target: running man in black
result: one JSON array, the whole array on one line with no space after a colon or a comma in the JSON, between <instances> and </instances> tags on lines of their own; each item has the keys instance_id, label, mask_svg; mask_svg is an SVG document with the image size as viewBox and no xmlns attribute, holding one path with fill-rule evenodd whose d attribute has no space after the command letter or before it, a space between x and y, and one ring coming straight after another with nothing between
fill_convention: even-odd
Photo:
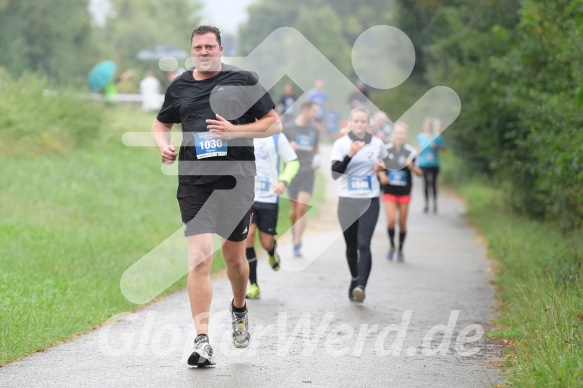
<instances>
[{"instance_id":1,"label":"running man in black","mask_svg":"<svg viewBox=\"0 0 583 388\"><path fill-rule=\"evenodd\" d=\"M387 229L390 243L390 247L387 257L390 261L393 259L395 251L395 244L394 240L395 232L396 213L399 212L399 240L398 261L403 263L404 259L403 247L406 235L406 224L411 197L412 181L412 172L418 176L422 176L422 171L414 165L417 154L413 147L405 143L407 136L408 125L402 122L399 122L394 125L392 136L393 141L385 146L389 157L383 161L387 169L378 173L380 181L383 185L385 209L387 221Z\"/></svg>"},{"instance_id":2,"label":"running man in black","mask_svg":"<svg viewBox=\"0 0 583 388\"><path fill-rule=\"evenodd\" d=\"M233 332L232 339L235 347L242 348L249 345L248 319L245 298L249 267L245 254L245 242L250 222L254 195L255 162L252 138L269 136L281 132L281 125L272 100L249 72L221 63L222 52L220 31L215 27L201 26L193 31L191 41L195 67L181 74L168 88L163 106L152 126L154 140L161 152L162 163L170 164L179 159L179 182L177 196L189 249L189 268L187 285L192 313L197 334L194 351L188 360L190 366L214 365L212 350L208 340L208 319L212 293L210 273L213 256L213 234L218 233L224 240L222 250L233 292L233 299L230 304ZM170 132L174 123L182 123L183 141L178 155L170 140Z\"/></svg>"},{"instance_id":3,"label":"running man in black","mask_svg":"<svg viewBox=\"0 0 583 388\"><path fill-rule=\"evenodd\" d=\"M368 133L370 120L369 112L363 108L354 108L351 113L349 121L349 132L334 143L332 153L332 172L333 178L339 180L339 189L338 216L346 244L346 255L350 271L352 276L349 289L349 299L361 303L365 297L365 290L372 265L371 240L379 215L379 202L380 186L376 174L378 161L387 157L387 153L382 140Z\"/></svg>"}]
</instances>

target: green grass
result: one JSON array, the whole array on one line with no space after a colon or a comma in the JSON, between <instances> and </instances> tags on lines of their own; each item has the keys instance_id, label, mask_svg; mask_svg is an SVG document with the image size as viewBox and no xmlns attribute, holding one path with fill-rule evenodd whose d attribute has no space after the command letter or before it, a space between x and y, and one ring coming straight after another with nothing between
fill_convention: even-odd
<instances>
[{"instance_id":1,"label":"green grass","mask_svg":"<svg viewBox=\"0 0 583 388\"><path fill-rule=\"evenodd\" d=\"M0 365L94 327L118 312L127 311L137 307L126 300L120 292L119 281L124 270L171 234L181 227L175 198L176 178L162 175L156 149L130 148L122 145L121 136L126 130L148 130L152 120L150 116L117 110L112 112L111 125L88 147L76 150L69 154L38 157L31 155L2 158L0 165L0 290Z\"/></svg>"},{"instance_id":2,"label":"green grass","mask_svg":"<svg viewBox=\"0 0 583 388\"><path fill-rule=\"evenodd\" d=\"M506 381L512 386L541 386L578 387L583 386L583 289L581 283L583 264L583 240L580 235L562 235L556 225L535 221L513 213L508 205L509 201L504 189L477 179L473 180L463 178L463 167L449 155L444 161L444 171L446 179L454 184L457 190L468 201L468 217L484 236L487 242L489 255L498 261L496 283L501 301L500 316L495 320L496 328L490 336L508 341L507 355L504 364L509 370Z\"/></svg>"},{"instance_id":3,"label":"green grass","mask_svg":"<svg viewBox=\"0 0 583 388\"><path fill-rule=\"evenodd\" d=\"M177 177L161 174L158 150L154 148L129 148L120 141L126 131L148 131L154 116L120 106L105 112L107 125L87 144L70 152L39 156L33 153L0 157L0 311L0 366L96 327L115 314L140 308L124 297L120 289L120 278L126 269L179 229L181 224L176 197ZM283 231L289 228L289 202L282 199L278 229ZM224 261L219 252L213 262L213 272L224 268ZM184 277L164 292L170 292L186 285ZM323 193L323 179L317 179L317 185Z\"/></svg>"}]
</instances>

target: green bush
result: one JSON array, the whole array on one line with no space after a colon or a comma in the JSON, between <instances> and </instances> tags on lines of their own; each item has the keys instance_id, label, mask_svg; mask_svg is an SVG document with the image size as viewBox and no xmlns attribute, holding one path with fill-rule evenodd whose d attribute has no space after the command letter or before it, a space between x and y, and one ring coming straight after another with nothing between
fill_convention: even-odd
<instances>
[{"instance_id":1,"label":"green bush","mask_svg":"<svg viewBox=\"0 0 583 388\"><path fill-rule=\"evenodd\" d=\"M499 107L516 115L520 134L513 143L517 149L509 159L508 172L513 181L514 205L532 215L556 221L563 230L577 230L583 226L583 117L577 99L583 84L583 65L580 59L580 48L583 44L583 0L560 0L553 2L537 0L524 0L521 4L521 20L516 29L518 37L512 51L502 58L492 62L496 74L504 74L508 81L499 87Z\"/></svg>"},{"instance_id":2,"label":"green bush","mask_svg":"<svg viewBox=\"0 0 583 388\"><path fill-rule=\"evenodd\" d=\"M473 172L484 174L504 185L512 210L537 219L551 221L565 233L577 233L583 226L583 119L583 63L580 59L583 45L583 0L559 0L552 2L540 0L477 1L453 0L418 0L414 2L399 2L404 17L399 19L406 31L417 31L411 35L417 49L422 52L420 69L424 69L423 80L430 85L447 85L459 94L462 104L461 116L447 132L448 142L454 151Z\"/></svg>"},{"instance_id":3,"label":"green bush","mask_svg":"<svg viewBox=\"0 0 583 388\"><path fill-rule=\"evenodd\" d=\"M81 98L78 91L69 90L51 91L51 85L47 79L32 73L25 73L16 80L5 70L0 68L0 142L0 155L14 155L18 154L35 155L44 155L68 153L75 148L89 143L96 138L100 128L105 124L105 113L102 104L95 101Z\"/></svg>"}]
</instances>

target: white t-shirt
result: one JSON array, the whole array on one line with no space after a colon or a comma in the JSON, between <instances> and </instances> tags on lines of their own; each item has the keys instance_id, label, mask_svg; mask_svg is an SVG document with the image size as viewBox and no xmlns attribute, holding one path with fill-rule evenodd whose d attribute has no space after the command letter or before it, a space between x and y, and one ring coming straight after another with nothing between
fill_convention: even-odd
<instances>
[{"instance_id":1,"label":"white t-shirt","mask_svg":"<svg viewBox=\"0 0 583 388\"><path fill-rule=\"evenodd\" d=\"M255 179L255 201L270 203L277 203L279 197L270 189L273 185L279 182L279 157L286 163L297 159L297 156L285 135L282 133L275 136L264 138L255 138L253 140L257 171ZM276 140L277 142L277 151L276 148Z\"/></svg>"},{"instance_id":2,"label":"white t-shirt","mask_svg":"<svg viewBox=\"0 0 583 388\"><path fill-rule=\"evenodd\" d=\"M372 137L371 141L352 157L345 172L338 180L338 194L340 197L357 198L371 198L378 197L380 193L380 185L374 168L378 161L387 157L387 152L383 142L378 137ZM335 141L333 147L331 156L332 161L342 161L348 153L353 140L347 135Z\"/></svg>"},{"instance_id":3,"label":"white t-shirt","mask_svg":"<svg viewBox=\"0 0 583 388\"><path fill-rule=\"evenodd\" d=\"M140 83L140 92L142 95L142 109L148 111L160 110L163 102L163 95L160 94L161 85L158 79L152 76L146 76Z\"/></svg>"}]
</instances>

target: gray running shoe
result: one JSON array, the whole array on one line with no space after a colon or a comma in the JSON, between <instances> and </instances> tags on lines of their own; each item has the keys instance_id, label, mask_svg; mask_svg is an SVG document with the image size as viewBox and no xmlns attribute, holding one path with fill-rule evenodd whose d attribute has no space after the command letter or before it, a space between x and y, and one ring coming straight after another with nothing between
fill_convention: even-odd
<instances>
[{"instance_id":1,"label":"gray running shoe","mask_svg":"<svg viewBox=\"0 0 583 388\"><path fill-rule=\"evenodd\" d=\"M398 262L404 263L405 259L403 252L399 250L398 255L398 259L397 257Z\"/></svg>"},{"instance_id":2,"label":"gray running shoe","mask_svg":"<svg viewBox=\"0 0 583 388\"><path fill-rule=\"evenodd\" d=\"M203 367L211 365L215 365L213 358L213 350L209 343L208 336L206 335L198 335L194 342L194 349L193 353L189 357L187 362L189 366L194 367Z\"/></svg>"},{"instance_id":3,"label":"gray running shoe","mask_svg":"<svg viewBox=\"0 0 583 388\"><path fill-rule=\"evenodd\" d=\"M232 335L233 345L237 348L245 348L249 345L250 339L250 334L248 330L248 311L240 313L233 311L233 303L230 304L230 309L232 321L232 327L233 331Z\"/></svg>"}]
</instances>

